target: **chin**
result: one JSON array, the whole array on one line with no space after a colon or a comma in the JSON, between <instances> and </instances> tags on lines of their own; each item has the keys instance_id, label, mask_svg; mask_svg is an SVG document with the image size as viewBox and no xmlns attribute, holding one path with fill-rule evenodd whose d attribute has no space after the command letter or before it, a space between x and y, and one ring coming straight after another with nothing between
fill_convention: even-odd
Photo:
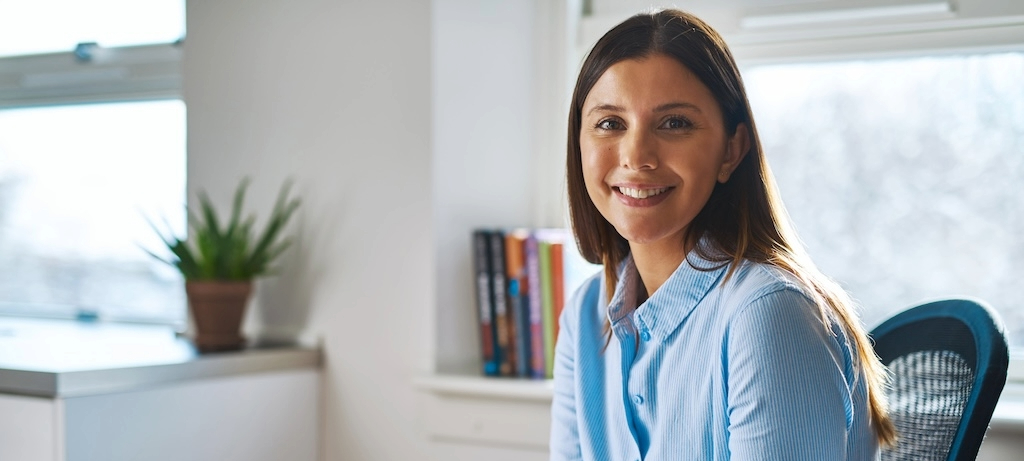
<instances>
[{"instance_id":1,"label":"chin","mask_svg":"<svg viewBox=\"0 0 1024 461\"><path fill-rule=\"evenodd\" d=\"M672 231L663 229L654 229L643 226L615 226L618 233L630 243L643 245L658 242L677 234L679 230Z\"/></svg>"}]
</instances>

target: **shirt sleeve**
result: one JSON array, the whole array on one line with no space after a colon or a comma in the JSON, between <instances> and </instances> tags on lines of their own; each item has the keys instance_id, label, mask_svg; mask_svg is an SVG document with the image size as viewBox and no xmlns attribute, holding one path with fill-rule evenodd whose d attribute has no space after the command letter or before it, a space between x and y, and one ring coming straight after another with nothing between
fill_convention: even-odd
<instances>
[{"instance_id":1,"label":"shirt sleeve","mask_svg":"<svg viewBox=\"0 0 1024 461\"><path fill-rule=\"evenodd\" d=\"M843 361L839 343L819 318L819 308L806 296L793 289L783 289L760 297L738 312L731 322L725 341L726 348L728 445L731 460L841 460L846 458L846 440L850 422L851 394L844 372Z\"/></svg>"},{"instance_id":2,"label":"shirt sleeve","mask_svg":"<svg viewBox=\"0 0 1024 461\"><path fill-rule=\"evenodd\" d=\"M578 291L563 311L559 321L559 332L555 348L553 374L554 384L551 415L550 448L550 461L582 460L582 456L576 410L575 376L576 324L580 309L579 302L583 297Z\"/></svg>"}]
</instances>

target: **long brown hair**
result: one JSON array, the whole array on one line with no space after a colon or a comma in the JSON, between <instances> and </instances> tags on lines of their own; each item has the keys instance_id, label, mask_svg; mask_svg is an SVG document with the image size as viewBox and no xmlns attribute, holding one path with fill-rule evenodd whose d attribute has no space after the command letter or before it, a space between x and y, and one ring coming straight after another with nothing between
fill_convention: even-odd
<instances>
[{"instance_id":1,"label":"long brown hair","mask_svg":"<svg viewBox=\"0 0 1024 461\"><path fill-rule=\"evenodd\" d=\"M896 438L896 431L887 413L883 390L887 383L886 371L878 359L853 309L853 303L842 288L819 272L804 252L791 227L764 156L740 74L734 60L723 39L708 25L694 16L677 10L662 10L633 16L610 30L595 45L584 62L573 93L569 115L567 161L567 183L571 222L582 256L590 262L603 265L609 301L616 282L619 263L629 255L629 244L599 212L587 193L582 170L580 140L582 106L589 92L604 72L617 62L660 54L674 58L699 78L714 96L720 107L726 132L732 135L741 125L749 131L750 148L727 182L716 185L707 203L689 225L684 238L689 243L705 237L710 246L698 245L693 248L703 258L730 265L726 280L743 260L773 265L793 275L809 288L826 326L834 320L843 327L858 353L856 365L866 376L871 420L880 444L892 445Z\"/></svg>"}]
</instances>

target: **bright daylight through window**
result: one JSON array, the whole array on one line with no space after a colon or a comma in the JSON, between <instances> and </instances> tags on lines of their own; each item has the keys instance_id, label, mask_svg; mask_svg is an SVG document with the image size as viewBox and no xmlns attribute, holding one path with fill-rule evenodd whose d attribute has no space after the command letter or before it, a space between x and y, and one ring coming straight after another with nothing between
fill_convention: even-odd
<instances>
[{"instance_id":1,"label":"bright daylight through window","mask_svg":"<svg viewBox=\"0 0 1024 461\"><path fill-rule=\"evenodd\" d=\"M180 98L180 71L171 44L184 37L184 0L133 1L129 0L46 0L26 2L0 0L0 93L0 314L65 316L95 313L106 319L183 323L185 303L179 273L154 261L141 248L160 249L160 241L146 219L181 234L185 227L185 107ZM98 58L74 59L72 52L79 43L98 43ZM172 69L158 80L135 71L156 66ZM123 66L118 56L131 56Z\"/></svg>"},{"instance_id":2,"label":"bright daylight through window","mask_svg":"<svg viewBox=\"0 0 1024 461\"><path fill-rule=\"evenodd\" d=\"M1018 234L1024 227L1024 194L1020 194L1024 166L1024 52L866 61L761 66L745 69L744 76L765 151L798 232L819 268L845 286L862 306L864 322L869 328L896 312L921 301L950 296L976 296L996 308L1006 325L1011 348L1024 348L1024 307L1019 300L1019 281L1024 279L1024 242Z\"/></svg>"}]
</instances>

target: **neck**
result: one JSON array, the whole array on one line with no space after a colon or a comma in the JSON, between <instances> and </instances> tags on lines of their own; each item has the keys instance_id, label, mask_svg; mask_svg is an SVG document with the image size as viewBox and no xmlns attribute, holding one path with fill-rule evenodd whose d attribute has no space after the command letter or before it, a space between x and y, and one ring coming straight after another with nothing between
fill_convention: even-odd
<instances>
[{"instance_id":1,"label":"neck","mask_svg":"<svg viewBox=\"0 0 1024 461\"><path fill-rule=\"evenodd\" d=\"M669 278L684 260L688 252L694 245L690 242L678 242L668 238L657 242L642 244L630 243L630 250L637 270L649 297Z\"/></svg>"}]
</instances>

